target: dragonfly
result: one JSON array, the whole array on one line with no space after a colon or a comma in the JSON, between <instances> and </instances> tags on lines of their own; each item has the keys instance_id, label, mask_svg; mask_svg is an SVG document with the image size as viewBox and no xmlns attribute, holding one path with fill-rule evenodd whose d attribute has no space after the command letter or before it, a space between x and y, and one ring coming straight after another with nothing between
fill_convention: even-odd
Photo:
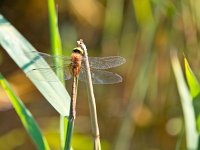
<instances>
[{"instance_id":1,"label":"dragonfly","mask_svg":"<svg viewBox=\"0 0 200 150\"><path fill-rule=\"evenodd\" d=\"M38 52L34 52L30 53L35 55L33 56L38 56L38 59L32 59L35 64L39 58L43 58L49 65L51 67L47 68L36 68L31 70L26 74L35 74L35 79L41 81L54 82L55 78L51 77L52 73L53 73L51 69L56 70L54 71L61 69L64 71L64 79L66 80L73 79L72 85L71 106L72 110L70 114L74 120L75 116L76 94L77 79L81 81L87 82L87 76L85 63L84 63L86 59L84 55L84 51L81 47L77 46L79 47L75 47L72 51L71 57L65 56L59 56L51 55L46 53ZM121 65L126 62L125 58L124 58L120 56L110 56L108 57L89 57L88 59L90 67L91 73L92 83L95 84L112 84L122 82L122 77L119 75L115 73L104 70L116 67ZM48 78L43 79L37 78L39 73L46 74L44 75ZM60 61L62 62L60 66L55 65L55 59L56 61Z\"/></svg>"},{"instance_id":2,"label":"dragonfly","mask_svg":"<svg viewBox=\"0 0 200 150\"><path fill-rule=\"evenodd\" d=\"M56 56L40 52L33 52L28 54L28 55L32 55L34 56L31 62L37 63L40 58L42 58L48 63L50 67L48 68L36 68L31 70L26 73L28 74L32 74L32 77L37 77L34 79L41 81L53 82L55 81L54 74L52 77L52 72L53 74L55 73L51 70L57 71L61 70L64 71L64 79L67 80L72 79L73 80L72 85L71 102L69 118L69 123L73 124L76 114L76 100L78 80L82 81L87 82L87 69L85 63L86 59L84 51L81 47L80 45L76 46L72 51L71 57L65 56ZM88 58L91 75L92 83L95 84L112 84L122 82L122 77L119 75L115 73L107 71L105 70L108 69L113 68L121 65L125 63L126 62L125 58L124 58L120 56L110 56L108 57L90 57ZM55 65L55 61L62 62L61 65ZM40 78L39 74L43 74L43 75L48 78ZM66 134L72 135L71 130L66 130L70 132ZM67 146L69 149L70 143L70 137Z\"/></svg>"}]
</instances>

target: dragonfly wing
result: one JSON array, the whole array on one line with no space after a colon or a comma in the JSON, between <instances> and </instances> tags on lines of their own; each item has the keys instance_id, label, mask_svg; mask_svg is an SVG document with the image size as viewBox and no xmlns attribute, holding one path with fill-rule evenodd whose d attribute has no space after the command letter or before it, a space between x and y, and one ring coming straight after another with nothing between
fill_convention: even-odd
<instances>
[{"instance_id":1,"label":"dragonfly wing","mask_svg":"<svg viewBox=\"0 0 200 150\"><path fill-rule=\"evenodd\" d=\"M32 61L36 63L37 63L37 59L38 61L41 57L42 58L52 67L55 67L55 62L57 61L61 64L63 64L59 67L63 67L70 64L71 62L71 58L66 56L56 56L55 54L55 56L48 54L40 52L38 52L32 51L34 52L25 53L25 55L26 55L33 58Z\"/></svg>"},{"instance_id":2,"label":"dragonfly wing","mask_svg":"<svg viewBox=\"0 0 200 150\"><path fill-rule=\"evenodd\" d=\"M110 56L108 57L89 57L89 63L91 68L98 69L106 69L116 67L121 65L126 62L125 58L118 56Z\"/></svg>"},{"instance_id":3,"label":"dragonfly wing","mask_svg":"<svg viewBox=\"0 0 200 150\"><path fill-rule=\"evenodd\" d=\"M112 84L122 82L122 77L119 75L115 73L107 71L101 70L91 69L91 76L93 84ZM86 71L85 69L81 69L80 72L79 76L79 80L86 82L88 82L87 80Z\"/></svg>"},{"instance_id":4,"label":"dragonfly wing","mask_svg":"<svg viewBox=\"0 0 200 150\"><path fill-rule=\"evenodd\" d=\"M27 76L30 76L34 79L39 81L52 82L56 82L60 79L57 78L53 78L56 76L54 76L55 72L51 70L53 69L50 68L36 68L38 69L33 69L27 72ZM65 70L64 73L64 78L65 80L69 80L71 77L71 76L70 72L69 72ZM64 68L55 68L58 70L62 69Z\"/></svg>"},{"instance_id":5,"label":"dragonfly wing","mask_svg":"<svg viewBox=\"0 0 200 150\"><path fill-rule=\"evenodd\" d=\"M71 73L69 68L68 68L64 70L64 76L65 80L68 80L72 78Z\"/></svg>"}]
</instances>

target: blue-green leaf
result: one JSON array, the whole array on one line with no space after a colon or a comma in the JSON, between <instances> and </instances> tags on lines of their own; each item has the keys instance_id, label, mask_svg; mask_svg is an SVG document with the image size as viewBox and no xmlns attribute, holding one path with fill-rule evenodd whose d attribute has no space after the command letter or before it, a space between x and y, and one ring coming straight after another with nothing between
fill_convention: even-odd
<instances>
[{"instance_id":1,"label":"blue-green leaf","mask_svg":"<svg viewBox=\"0 0 200 150\"><path fill-rule=\"evenodd\" d=\"M0 13L0 43L2 46L10 56L21 69L26 73L36 68L49 68L48 64L41 58L38 59L36 64L35 62L34 64L34 60L38 57L37 54L33 55L27 55L27 54L37 50L15 29ZM70 97L65 88L52 70L49 69L51 75L51 79L52 79L57 82L43 82L34 79L39 78L47 79L49 74L45 73L37 73L37 78L35 75L29 74L28 77L48 101L60 114L64 116L68 116L69 115L70 105Z\"/></svg>"}]
</instances>

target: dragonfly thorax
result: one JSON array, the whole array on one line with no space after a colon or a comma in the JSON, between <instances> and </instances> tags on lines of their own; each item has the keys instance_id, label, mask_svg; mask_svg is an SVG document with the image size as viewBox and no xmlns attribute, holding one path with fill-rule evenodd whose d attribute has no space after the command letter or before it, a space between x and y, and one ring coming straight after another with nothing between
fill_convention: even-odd
<instances>
[{"instance_id":1,"label":"dragonfly thorax","mask_svg":"<svg viewBox=\"0 0 200 150\"><path fill-rule=\"evenodd\" d=\"M83 56L79 53L73 52L71 56L71 61L72 63L71 64L72 72L74 76L78 76L80 71L81 64L82 58Z\"/></svg>"}]
</instances>

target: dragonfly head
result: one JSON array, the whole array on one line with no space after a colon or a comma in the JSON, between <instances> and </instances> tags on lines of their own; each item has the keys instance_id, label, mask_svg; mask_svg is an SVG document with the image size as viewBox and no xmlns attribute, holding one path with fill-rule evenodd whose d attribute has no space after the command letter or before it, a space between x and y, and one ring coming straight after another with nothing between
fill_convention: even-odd
<instances>
[{"instance_id":1,"label":"dragonfly head","mask_svg":"<svg viewBox=\"0 0 200 150\"><path fill-rule=\"evenodd\" d=\"M83 57L84 53L83 49L79 48L81 47L77 47L73 49L73 53L77 53L82 55Z\"/></svg>"}]
</instances>

